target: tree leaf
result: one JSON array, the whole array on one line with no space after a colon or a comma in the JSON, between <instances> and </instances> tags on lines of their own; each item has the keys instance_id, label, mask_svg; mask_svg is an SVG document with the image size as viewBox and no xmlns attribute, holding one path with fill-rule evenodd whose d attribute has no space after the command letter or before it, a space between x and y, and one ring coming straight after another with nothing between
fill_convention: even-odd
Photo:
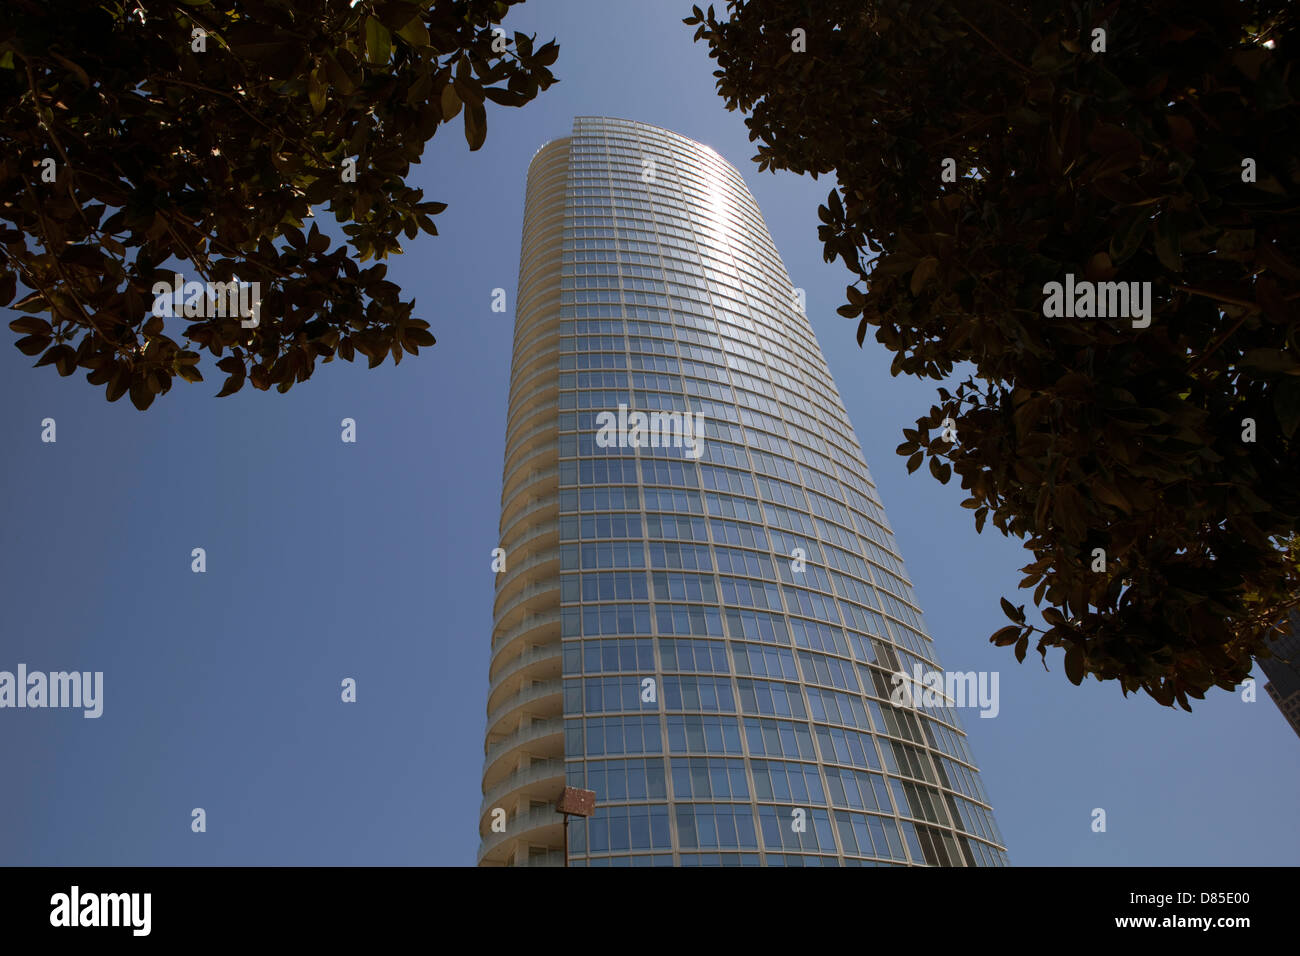
<instances>
[{"instance_id":1,"label":"tree leaf","mask_svg":"<svg viewBox=\"0 0 1300 956\"><path fill-rule=\"evenodd\" d=\"M939 262L937 258L930 256L926 256L919 261L913 271L910 286L910 290L913 296L919 296L927 281L935 275Z\"/></svg>"},{"instance_id":2,"label":"tree leaf","mask_svg":"<svg viewBox=\"0 0 1300 956\"><path fill-rule=\"evenodd\" d=\"M12 331L29 335L38 336L52 337L53 330L50 324L45 320L35 316L28 316L11 321L8 326Z\"/></svg>"},{"instance_id":3,"label":"tree leaf","mask_svg":"<svg viewBox=\"0 0 1300 956\"><path fill-rule=\"evenodd\" d=\"M155 393L143 377L135 377L131 381L128 391L131 402L138 410L143 411L148 409L154 400Z\"/></svg>"},{"instance_id":4,"label":"tree leaf","mask_svg":"<svg viewBox=\"0 0 1300 956\"><path fill-rule=\"evenodd\" d=\"M1268 349L1258 348L1249 350L1244 354L1241 360L1242 365L1262 372L1274 374L1284 374L1291 373L1300 368L1300 362L1291 354L1281 349Z\"/></svg>"},{"instance_id":5,"label":"tree leaf","mask_svg":"<svg viewBox=\"0 0 1300 956\"><path fill-rule=\"evenodd\" d=\"M1016 624L1011 624L1003 627L996 631L990 638L990 642L997 646L1007 646L1016 642L1019 638L1021 630L1021 626Z\"/></svg>"},{"instance_id":6,"label":"tree leaf","mask_svg":"<svg viewBox=\"0 0 1300 956\"><path fill-rule=\"evenodd\" d=\"M398 35L404 40L415 47L426 47L430 45L430 35L421 18L418 14L410 20L397 31Z\"/></svg>"},{"instance_id":7,"label":"tree leaf","mask_svg":"<svg viewBox=\"0 0 1300 956\"><path fill-rule=\"evenodd\" d=\"M444 121L450 121L461 111L461 101L452 83L447 83L441 92L440 102L442 114Z\"/></svg>"},{"instance_id":8,"label":"tree leaf","mask_svg":"<svg viewBox=\"0 0 1300 956\"><path fill-rule=\"evenodd\" d=\"M1180 250L1180 237L1172 215L1167 213L1160 217L1157 226L1155 249L1161 264L1173 272L1182 272L1183 268Z\"/></svg>"},{"instance_id":9,"label":"tree leaf","mask_svg":"<svg viewBox=\"0 0 1300 956\"><path fill-rule=\"evenodd\" d=\"M1085 675L1084 668L1084 657L1081 646L1076 643L1069 646L1066 651L1064 658L1064 668L1067 677L1073 685L1080 685Z\"/></svg>"},{"instance_id":10,"label":"tree leaf","mask_svg":"<svg viewBox=\"0 0 1300 956\"><path fill-rule=\"evenodd\" d=\"M464 122L465 136L471 151L478 150L486 140L486 114L485 107L480 103L467 102L465 106L465 118Z\"/></svg>"},{"instance_id":11,"label":"tree leaf","mask_svg":"<svg viewBox=\"0 0 1300 956\"><path fill-rule=\"evenodd\" d=\"M323 62L330 82L337 91L344 96L350 96L356 89L356 85L333 54L328 52L323 55Z\"/></svg>"},{"instance_id":12,"label":"tree leaf","mask_svg":"<svg viewBox=\"0 0 1300 956\"><path fill-rule=\"evenodd\" d=\"M30 335L18 340L14 344L24 355L33 356L38 354L45 350L53 337L49 335Z\"/></svg>"},{"instance_id":13,"label":"tree leaf","mask_svg":"<svg viewBox=\"0 0 1300 956\"><path fill-rule=\"evenodd\" d=\"M376 17L372 15L366 18L365 25L366 57L368 62L378 65L387 64L391 55L391 35L389 29Z\"/></svg>"},{"instance_id":14,"label":"tree leaf","mask_svg":"<svg viewBox=\"0 0 1300 956\"><path fill-rule=\"evenodd\" d=\"M1274 409L1283 435L1288 439L1293 439L1300 424L1300 379L1288 378L1279 382L1274 398Z\"/></svg>"},{"instance_id":15,"label":"tree leaf","mask_svg":"<svg viewBox=\"0 0 1300 956\"><path fill-rule=\"evenodd\" d=\"M85 88L89 89L93 86L87 73L81 66L52 50L48 50L49 55L57 62L75 75Z\"/></svg>"},{"instance_id":16,"label":"tree leaf","mask_svg":"<svg viewBox=\"0 0 1300 956\"><path fill-rule=\"evenodd\" d=\"M314 113L319 114L325 109L327 97L327 90L322 74L322 70L318 67L310 72L308 78L308 89L309 99Z\"/></svg>"},{"instance_id":17,"label":"tree leaf","mask_svg":"<svg viewBox=\"0 0 1300 956\"><path fill-rule=\"evenodd\" d=\"M10 306L14 310L31 313L48 310L49 306L43 294L39 291L32 291L21 299Z\"/></svg>"}]
</instances>

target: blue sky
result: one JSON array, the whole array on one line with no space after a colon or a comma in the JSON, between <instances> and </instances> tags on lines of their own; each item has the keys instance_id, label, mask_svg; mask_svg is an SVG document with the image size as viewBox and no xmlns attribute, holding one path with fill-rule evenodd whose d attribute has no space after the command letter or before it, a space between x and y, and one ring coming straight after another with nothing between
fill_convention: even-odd
<instances>
[{"instance_id":1,"label":"blue sky","mask_svg":"<svg viewBox=\"0 0 1300 956\"><path fill-rule=\"evenodd\" d=\"M487 144L471 155L457 125L439 131L409 181L450 206L437 220L440 236L413 240L389 267L439 342L396 368L332 363L285 395L250 389L217 401L221 373L194 387L180 381L147 412L103 401L103 390L32 364L9 344L0 351L0 434L6 450L0 504L0 669L104 671L104 715L93 721L63 710L0 710L0 864L472 865L476 850L493 576L513 315L491 312L492 289L515 290L526 163L544 141L569 134L574 115L613 115L663 126L712 146L745 175L812 321L879 488L943 665L950 670L1000 670L1001 712L992 720L967 710L964 722L1014 865L1286 865L1299 855L1300 743L1261 688L1257 703L1217 691L1190 715L1091 681L1073 688L1049 654L1050 675L1032 651L1023 665L985 639L1004 622L997 597L1010 596L1030 555L990 527L977 536L957 485L941 486L922 469L909 477L894 446L933 399L934 385L889 377L890 353L872 340L857 348L854 322L836 316L848 275L842 264L823 263L815 213L832 182L756 171L742 117L722 108L704 45L691 43L690 4L529 0L504 26L561 41L557 84L523 109L489 108ZM340 680L357 679L357 704L340 703ZM207 573L190 572L193 547L207 549ZM207 833L190 832L192 808L206 809ZM357 443L340 441L342 418L357 420ZM57 443L42 444L40 422L56 419ZM1091 832L1091 810L1107 810L1107 832Z\"/></svg>"}]
</instances>

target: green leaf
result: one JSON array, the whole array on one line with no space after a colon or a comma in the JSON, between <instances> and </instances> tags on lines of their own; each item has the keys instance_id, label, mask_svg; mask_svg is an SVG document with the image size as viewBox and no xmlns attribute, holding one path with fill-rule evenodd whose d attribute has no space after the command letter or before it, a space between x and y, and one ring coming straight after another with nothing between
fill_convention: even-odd
<instances>
[{"instance_id":1,"label":"green leaf","mask_svg":"<svg viewBox=\"0 0 1300 956\"><path fill-rule=\"evenodd\" d=\"M469 102L465 104L465 118L464 123L465 135L471 151L478 150L486 140L486 114L485 107L480 103Z\"/></svg>"},{"instance_id":2,"label":"green leaf","mask_svg":"<svg viewBox=\"0 0 1300 956\"><path fill-rule=\"evenodd\" d=\"M430 36L420 16L416 15L396 32L401 38L413 46L420 48L430 46Z\"/></svg>"},{"instance_id":3,"label":"green leaf","mask_svg":"<svg viewBox=\"0 0 1300 956\"><path fill-rule=\"evenodd\" d=\"M50 351L55 355L54 362L60 375L66 377L72 375L75 371L77 366L76 351L70 345L60 344Z\"/></svg>"},{"instance_id":4,"label":"green leaf","mask_svg":"<svg viewBox=\"0 0 1300 956\"><path fill-rule=\"evenodd\" d=\"M990 642L997 646L1007 646L1014 643L1019 637L1021 629L1020 625L1015 624L1011 624L1003 627L996 631L990 638Z\"/></svg>"},{"instance_id":5,"label":"green leaf","mask_svg":"<svg viewBox=\"0 0 1300 956\"><path fill-rule=\"evenodd\" d=\"M440 99L440 104L444 121L450 121L459 113L462 105L453 83L449 83L443 88Z\"/></svg>"},{"instance_id":6,"label":"green leaf","mask_svg":"<svg viewBox=\"0 0 1300 956\"><path fill-rule=\"evenodd\" d=\"M942 462L936 457L931 457L929 461L929 468L933 476L938 479L941 483L947 484L951 476L951 467L947 462Z\"/></svg>"},{"instance_id":7,"label":"green leaf","mask_svg":"<svg viewBox=\"0 0 1300 956\"><path fill-rule=\"evenodd\" d=\"M500 105L511 107L523 106L529 100L524 94L493 87L483 88L483 93L486 98Z\"/></svg>"},{"instance_id":8,"label":"green leaf","mask_svg":"<svg viewBox=\"0 0 1300 956\"><path fill-rule=\"evenodd\" d=\"M128 390L131 402L140 411L147 410L154 400L155 394L144 377L140 377L132 380Z\"/></svg>"},{"instance_id":9,"label":"green leaf","mask_svg":"<svg viewBox=\"0 0 1300 956\"><path fill-rule=\"evenodd\" d=\"M325 109L327 97L327 90L322 74L322 70L318 67L310 72L308 79L308 90L309 100L314 113L319 114Z\"/></svg>"},{"instance_id":10,"label":"green leaf","mask_svg":"<svg viewBox=\"0 0 1300 956\"><path fill-rule=\"evenodd\" d=\"M224 397L239 391L244 381L245 376L242 372L230 375L227 379L222 388L215 397Z\"/></svg>"},{"instance_id":11,"label":"green leaf","mask_svg":"<svg viewBox=\"0 0 1300 956\"><path fill-rule=\"evenodd\" d=\"M338 61L332 54L326 53L323 58L326 71L331 83L338 92L345 96L351 95L355 91L356 87L349 75Z\"/></svg>"},{"instance_id":12,"label":"green leaf","mask_svg":"<svg viewBox=\"0 0 1300 956\"><path fill-rule=\"evenodd\" d=\"M10 307L15 310L24 312L33 313L46 310L48 306L43 294L39 291L33 291L17 302L13 303Z\"/></svg>"},{"instance_id":13,"label":"green leaf","mask_svg":"<svg viewBox=\"0 0 1300 956\"><path fill-rule=\"evenodd\" d=\"M24 355L31 356L36 355L44 350L51 340L52 336L42 335L30 335L16 341L15 345Z\"/></svg>"},{"instance_id":14,"label":"green leaf","mask_svg":"<svg viewBox=\"0 0 1300 956\"><path fill-rule=\"evenodd\" d=\"M1114 264L1119 264L1129 259L1139 248L1149 225L1149 211L1144 207L1139 207L1126 212L1116 226L1109 244L1109 256Z\"/></svg>"},{"instance_id":15,"label":"green leaf","mask_svg":"<svg viewBox=\"0 0 1300 956\"><path fill-rule=\"evenodd\" d=\"M482 105L484 101L481 83L467 70L464 76L458 75L451 81L460 100L465 103L474 103Z\"/></svg>"},{"instance_id":16,"label":"green leaf","mask_svg":"<svg viewBox=\"0 0 1300 956\"><path fill-rule=\"evenodd\" d=\"M938 259L928 255L920 260L913 271L910 286L912 296L919 296L927 281L936 273L939 263Z\"/></svg>"},{"instance_id":17,"label":"green leaf","mask_svg":"<svg viewBox=\"0 0 1300 956\"><path fill-rule=\"evenodd\" d=\"M1293 438L1300 423L1300 381L1295 378L1289 378L1279 382L1274 395L1274 410L1284 436L1289 439Z\"/></svg>"},{"instance_id":18,"label":"green leaf","mask_svg":"<svg viewBox=\"0 0 1300 956\"><path fill-rule=\"evenodd\" d=\"M1026 631L1015 644L1014 651L1018 661L1023 663L1027 651L1029 635Z\"/></svg>"},{"instance_id":19,"label":"green leaf","mask_svg":"<svg viewBox=\"0 0 1300 956\"><path fill-rule=\"evenodd\" d=\"M130 380L129 372L124 365L119 365L113 375L111 380L106 387L106 399L110 402L116 402L126 393Z\"/></svg>"},{"instance_id":20,"label":"green leaf","mask_svg":"<svg viewBox=\"0 0 1300 956\"><path fill-rule=\"evenodd\" d=\"M434 75L431 69L422 68L418 77L407 92L406 99L407 104L414 106L422 105L428 100L433 84Z\"/></svg>"},{"instance_id":21,"label":"green leaf","mask_svg":"<svg viewBox=\"0 0 1300 956\"><path fill-rule=\"evenodd\" d=\"M378 65L387 64L391 54L391 33L376 16L371 15L367 17L365 24L366 56L368 62Z\"/></svg>"},{"instance_id":22,"label":"green leaf","mask_svg":"<svg viewBox=\"0 0 1300 956\"><path fill-rule=\"evenodd\" d=\"M1009 619L1020 624L1024 624L1024 617L1023 606L1019 608L1011 604L1009 600L1004 597L1000 597L1000 604L1003 611Z\"/></svg>"},{"instance_id":23,"label":"green leaf","mask_svg":"<svg viewBox=\"0 0 1300 956\"><path fill-rule=\"evenodd\" d=\"M542 46L537 51L534 57L534 62L542 66L548 66L554 63L558 57L559 49L558 45L552 40Z\"/></svg>"},{"instance_id":24,"label":"green leaf","mask_svg":"<svg viewBox=\"0 0 1300 956\"><path fill-rule=\"evenodd\" d=\"M1070 645L1065 654L1064 661L1064 667L1067 678L1076 686L1080 685L1085 674L1084 667L1084 656L1080 645L1075 643Z\"/></svg>"},{"instance_id":25,"label":"green leaf","mask_svg":"<svg viewBox=\"0 0 1300 956\"><path fill-rule=\"evenodd\" d=\"M111 381L119 365L115 362L110 360L105 362L86 375L86 381L93 385L103 385Z\"/></svg>"},{"instance_id":26,"label":"green leaf","mask_svg":"<svg viewBox=\"0 0 1300 956\"><path fill-rule=\"evenodd\" d=\"M1174 272L1182 272L1183 268L1180 250L1180 237L1172 215L1166 213L1160 217L1157 227L1157 232L1155 246L1156 253L1162 265Z\"/></svg>"},{"instance_id":27,"label":"green leaf","mask_svg":"<svg viewBox=\"0 0 1300 956\"><path fill-rule=\"evenodd\" d=\"M46 320L32 316L15 319L9 323L9 327L13 332L36 336L52 337L53 331L51 326Z\"/></svg>"},{"instance_id":28,"label":"green leaf","mask_svg":"<svg viewBox=\"0 0 1300 956\"><path fill-rule=\"evenodd\" d=\"M48 54L61 65L74 74L87 89L91 88L92 84L88 75L82 67L70 60L51 50Z\"/></svg>"},{"instance_id":29,"label":"green leaf","mask_svg":"<svg viewBox=\"0 0 1300 956\"><path fill-rule=\"evenodd\" d=\"M1103 479L1098 479L1091 484L1090 490L1095 498L1105 504L1118 509L1126 514L1132 513L1133 509L1131 504L1114 485Z\"/></svg>"},{"instance_id":30,"label":"green leaf","mask_svg":"<svg viewBox=\"0 0 1300 956\"><path fill-rule=\"evenodd\" d=\"M1293 355L1283 350L1258 348L1249 350L1242 357L1241 364L1265 373L1278 374L1292 373L1300 368L1300 364Z\"/></svg>"}]
</instances>

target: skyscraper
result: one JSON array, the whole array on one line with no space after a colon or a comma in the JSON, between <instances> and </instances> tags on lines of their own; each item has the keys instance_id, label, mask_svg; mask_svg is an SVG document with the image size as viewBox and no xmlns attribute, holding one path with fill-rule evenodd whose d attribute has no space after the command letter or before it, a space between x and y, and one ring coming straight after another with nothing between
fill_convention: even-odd
<instances>
[{"instance_id":1,"label":"skyscraper","mask_svg":"<svg viewBox=\"0 0 1300 956\"><path fill-rule=\"evenodd\" d=\"M1274 656L1257 658L1258 663L1269 679L1264 688L1296 732L1300 736L1300 612L1292 610L1288 616L1288 628L1268 643Z\"/></svg>"},{"instance_id":2,"label":"skyscraper","mask_svg":"<svg viewBox=\"0 0 1300 956\"><path fill-rule=\"evenodd\" d=\"M562 827L554 802L565 785L595 791L598 810L569 829L571 865L1006 865L1005 849L953 707L897 705L895 675L940 670L868 469L802 306L741 175L708 147L656 127L622 120L579 117L570 136L543 145L529 164L506 432L500 536L506 567L497 573L480 830L480 865L557 865L563 861Z\"/></svg>"}]
</instances>

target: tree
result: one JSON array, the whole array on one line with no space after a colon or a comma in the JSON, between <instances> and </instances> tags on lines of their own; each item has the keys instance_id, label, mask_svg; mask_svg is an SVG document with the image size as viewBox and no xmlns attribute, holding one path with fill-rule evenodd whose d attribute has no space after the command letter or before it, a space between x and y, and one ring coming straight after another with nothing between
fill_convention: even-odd
<instances>
[{"instance_id":1,"label":"tree","mask_svg":"<svg viewBox=\"0 0 1300 956\"><path fill-rule=\"evenodd\" d=\"M1033 632L1045 667L1047 648L1063 647L1065 674L1076 685L1089 673L1172 706L1242 682L1275 625L1300 594L1300 467L1295 440L1300 418L1300 164L1296 17L1283 2L982 0L753 0L728 3L726 21L696 7L687 19L718 62L717 87L728 108L745 110L759 168L838 176L820 213L825 259L841 258L856 277L840 310L895 354L891 371L934 379L967 376L902 435L909 473L924 462L941 483L958 474L978 531L988 521L1034 554L1019 587L1032 589L1047 630L1026 623L1024 606L1001 600L1012 623L990 637L1023 659Z\"/></svg>"},{"instance_id":2,"label":"tree","mask_svg":"<svg viewBox=\"0 0 1300 956\"><path fill-rule=\"evenodd\" d=\"M285 390L311 376L317 361L365 355L371 368L436 341L379 262L363 270L358 264L402 251L398 235L436 234L433 217L446 207L403 182L438 128L461 114L469 149L478 150L486 137L486 102L521 107L550 85L558 47L494 26L518 0L359 0L103 0L96 4L8 0L0 37L0 306L13 302L21 283L30 291L12 306L28 315L11 322L19 350L67 376L82 368L111 402L126 394L143 410L178 377L201 382L198 349L207 348L228 377L219 395L236 393L247 379L255 388ZM348 239L334 249L314 223L304 235L304 220L326 203ZM169 313L176 270L168 262L186 263L203 281L183 289L182 327Z\"/></svg>"}]
</instances>

